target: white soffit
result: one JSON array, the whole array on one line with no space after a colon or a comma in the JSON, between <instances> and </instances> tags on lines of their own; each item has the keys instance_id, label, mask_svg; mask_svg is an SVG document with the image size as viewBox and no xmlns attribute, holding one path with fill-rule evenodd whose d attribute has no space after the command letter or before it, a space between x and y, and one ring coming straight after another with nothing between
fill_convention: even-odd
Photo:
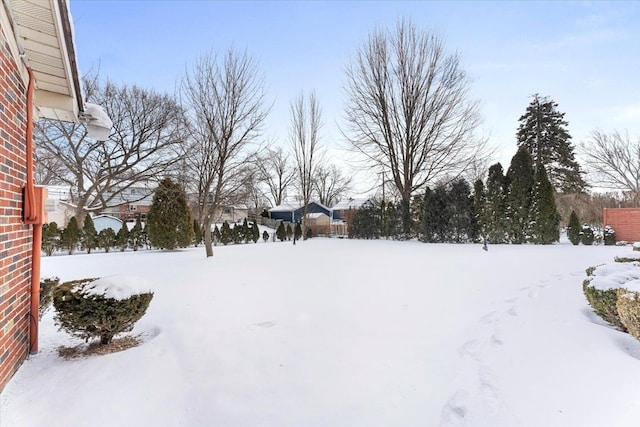
<instances>
[{"instance_id":1,"label":"white soffit","mask_svg":"<svg viewBox=\"0 0 640 427\"><path fill-rule=\"evenodd\" d=\"M34 103L38 109L39 116L52 119L77 122L82 105L72 30L67 0L8 0L15 27L15 34L24 52L28 66L32 68L36 84L34 95Z\"/></svg>"}]
</instances>

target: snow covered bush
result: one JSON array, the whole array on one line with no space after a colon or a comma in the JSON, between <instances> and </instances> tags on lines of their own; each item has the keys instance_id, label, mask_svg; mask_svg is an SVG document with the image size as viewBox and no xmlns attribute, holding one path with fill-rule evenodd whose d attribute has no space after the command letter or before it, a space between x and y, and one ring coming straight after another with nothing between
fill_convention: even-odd
<instances>
[{"instance_id":1,"label":"snow covered bush","mask_svg":"<svg viewBox=\"0 0 640 427\"><path fill-rule=\"evenodd\" d=\"M41 318L48 309L52 302L52 292L55 287L59 285L59 277L53 277L51 278L45 278L40 281L40 286L39 309L39 317Z\"/></svg>"},{"instance_id":2,"label":"snow covered bush","mask_svg":"<svg viewBox=\"0 0 640 427\"><path fill-rule=\"evenodd\" d=\"M589 304L597 315L620 330L627 330L620 319L617 309L617 290L625 280L624 271L629 271L629 268L617 269L612 266L605 265L594 268L587 269L588 278L583 281L583 291ZM632 266L628 264L616 264L619 266ZM635 269L640 273L640 269Z\"/></svg>"},{"instance_id":3,"label":"snow covered bush","mask_svg":"<svg viewBox=\"0 0 640 427\"><path fill-rule=\"evenodd\" d=\"M635 251L640 251L640 242L634 242L632 246L632 250Z\"/></svg>"},{"instance_id":4,"label":"snow covered bush","mask_svg":"<svg viewBox=\"0 0 640 427\"><path fill-rule=\"evenodd\" d=\"M583 245L591 245L594 243L595 237L593 229L588 225L586 223L582 228L581 241Z\"/></svg>"},{"instance_id":5,"label":"snow covered bush","mask_svg":"<svg viewBox=\"0 0 640 427\"><path fill-rule=\"evenodd\" d=\"M640 341L640 293L628 290L623 288L618 290L617 303L617 309L621 321L631 335Z\"/></svg>"},{"instance_id":6,"label":"snow covered bush","mask_svg":"<svg viewBox=\"0 0 640 427\"><path fill-rule=\"evenodd\" d=\"M607 225L604 230L604 244L607 245L615 245L616 241L616 234L614 229Z\"/></svg>"},{"instance_id":7,"label":"snow covered bush","mask_svg":"<svg viewBox=\"0 0 640 427\"><path fill-rule=\"evenodd\" d=\"M91 278L66 282L58 286L53 293L53 303L57 313L55 318L56 324L69 333L86 341L93 338L99 338L102 345L109 344L115 335L132 330L134 325L145 313L154 294L139 279L120 276L112 276L103 278Z\"/></svg>"}]
</instances>

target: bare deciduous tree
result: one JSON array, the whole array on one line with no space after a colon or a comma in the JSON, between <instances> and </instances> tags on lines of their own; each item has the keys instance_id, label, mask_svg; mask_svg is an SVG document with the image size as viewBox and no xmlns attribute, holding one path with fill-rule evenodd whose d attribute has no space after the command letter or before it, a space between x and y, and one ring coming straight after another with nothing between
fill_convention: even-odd
<instances>
[{"instance_id":1,"label":"bare deciduous tree","mask_svg":"<svg viewBox=\"0 0 640 427\"><path fill-rule=\"evenodd\" d=\"M617 131L606 133L597 130L592 132L590 139L586 144L581 144L581 149L588 172L588 178L595 186L613 190L631 191L637 199L640 194L640 139L633 141L627 133L622 134Z\"/></svg>"},{"instance_id":2,"label":"bare deciduous tree","mask_svg":"<svg viewBox=\"0 0 640 427\"><path fill-rule=\"evenodd\" d=\"M84 125L45 120L38 122L35 135L39 150L49 156L53 156L64 164L67 173L60 176L61 181L71 186L74 194L73 202L76 206L75 216L81 225L88 210L99 212L107 208L142 199L153 191L152 186L147 186L149 192L137 194L132 200L128 194L130 189L143 183L156 182L176 160L177 147L182 143L180 108L173 98L167 95L133 86L118 86L108 82L103 86L96 86L97 79L85 81L92 95L89 99L103 106L113 121L112 133L107 141L99 141L89 138ZM42 164L46 169L49 164Z\"/></svg>"},{"instance_id":3,"label":"bare deciduous tree","mask_svg":"<svg viewBox=\"0 0 640 427\"><path fill-rule=\"evenodd\" d=\"M57 156L53 154L41 147L36 147L35 160L35 179L38 184L43 185L49 185L64 184L64 178L68 172L64 162Z\"/></svg>"},{"instance_id":4,"label":"bare deciduous tree","mask_svg":"<svg viewBox=\"0 0 640 427\"><path fill-rule=\"evenodd\" d=\"M336 203L349 189L353 178L343 175L339 169L334 165L319 165L312 179L314 192L318 197L319 202L325 206L330 207Z\"/></svg>"},{"instance_id":5,"label":"bare deciduous tree","mask_svg":"<svg viewBox=\"0 0 640 427\"><path fill-rule=\"evenodd\" d=\"M257 64L246 52L242 53L230 49L220 58L212 54L201 57L184 77L181 90L184 107L187 115L192 142L189 147L187 164L192 172L197 200L197 215L204 229L206 257L213 256L211 227L218 210L226 204L233 204L246 176L245 164L253 155L247 151L260 134L260 130L268 111L263 107L264 93L264 83L257 71Z\"/></svg>"},{"instance_id":6,"label":"bare deciduous tree","mask_svg":"<svg viewBox=\"0 0 640 427\"><path fill-rule=\"evenodd\" d=\"M372 33L348 66L346 88L347 98L345 134L355 151L364 155L366 167L386 171L401 195L404 206L408 209L412 194L444 176L454 177L461 173L471 161L482 156L487 142L476 139L474 131L480 122L477 102L469 98L469 79L462 69L458 54L446 54L443 42L437 35L420 31L408 20L398 22L394 30L377 30Z\"/></svg>"},{"instance_id":7,"label":"bare deciduous tree","mask_svg":"<svg viewBox=\"0 0 640 427\"><path fill-rule=\"evenodd\" d=\"M319 132L322 125L321 118L321 110L314 92L306 98L302 92L291 104L290 140L294 157L297 184L303 204L302 230L305 240L307 233L307 210L313 190L313 179L316 168L317 157L320 153L320 139Z\"/></svg>"},{"instance_id":8,"label":"bare deciduous tree","mask_svg":"<svg viewBox=\"0 0 640 427\"><path fill-rule=\"evenodd\" d=\"M295 177L295 171L289 161L289 156L281 147L277 146L269 149L255 162L260 174L260 179L264 182L269 197L274 206L281 205L287 194L287 189L292 183Z\"/></svg>"}]
</instances>

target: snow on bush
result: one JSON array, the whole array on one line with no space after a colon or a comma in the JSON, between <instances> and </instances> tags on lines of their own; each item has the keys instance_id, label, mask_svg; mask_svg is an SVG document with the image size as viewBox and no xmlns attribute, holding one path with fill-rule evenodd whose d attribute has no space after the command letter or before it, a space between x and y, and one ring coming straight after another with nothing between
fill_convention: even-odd
<instances>
[{"instance_id":1,"label":"snow on bush","mask_svg":"<svg viewBox=\"0 0 640 427\"><path fill-rule=\"evenodd\" d=\"M134 325L145 313L153 296L152 292L146 282L138 278L123 276L113 276L99 279L95 278L85 279L66 282L58 286L53 293L53 302L57 313L55 319L57 325L72 335L87 341L93 338L99 338L101 344L109 344L115 335L132 330Z\"/></svg>"},{"instance_id":2,"label":"snow on bush","mask_svg":"<svg viewBox=\"0 0 640 427\"><path fill-rule=\"evenodd\" d=\"M640 293L628 290L623 288L617 291L617 310L621 321L631 335L640 341Z\"/></svg>"},{"instance_id":3,"label":"snow on bush","mask_svg":"<svg viewBox=\"0 0 640 427\"><path fill-rule=\"evenodd\" d=\"M634 242L632 246L633 251L640 251L640 242Z\"/></svg>"}]
</instances>

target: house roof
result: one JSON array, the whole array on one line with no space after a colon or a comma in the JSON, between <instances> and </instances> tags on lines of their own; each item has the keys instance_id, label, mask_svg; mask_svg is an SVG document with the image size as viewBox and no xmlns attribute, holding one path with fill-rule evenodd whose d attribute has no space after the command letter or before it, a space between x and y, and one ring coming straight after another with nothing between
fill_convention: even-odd
<instances>
[{"instance_id":1,"label":"house roof","mask_svg":"<svg viewBox=\"0 0 640 427\"><path fill-rule=\"evenodd\" d=\"M371 202L371 200L366 198L352 198L348 199L342 200L333 206L332 210L339 210L358 209L364 205Z\"/></svg>"},{"instance_id":2,"label":"house roof","mask_svg":"<svg viewBox=\"0 0 640 427\"><path fill-rule=\"evenodd\" d=\"M285 203L274 207L268 210L270 212L290 212L295 211L303 207L303 203ZM325 210L330 211L330 209L318 202L314 201L310 201L308 205L314 204L324 209Z\"/></svg>"},{"instance_id":3,"label":"house roof","mask_svg":"<svg viewBox=\"0 0 640 427\"><path fill-rule=\"evenodd\" d=\"M26 66L31 67L35 79L34 102L40 117L77 123L79 114L84 110L73 36L73 29L69 9L68 0L3 0L1 14L3 27L7 26L14 36L10 44L16 59L22 57L24 64L19 64L24 81L28 82Z\"/></svg>"}]
</instances>

